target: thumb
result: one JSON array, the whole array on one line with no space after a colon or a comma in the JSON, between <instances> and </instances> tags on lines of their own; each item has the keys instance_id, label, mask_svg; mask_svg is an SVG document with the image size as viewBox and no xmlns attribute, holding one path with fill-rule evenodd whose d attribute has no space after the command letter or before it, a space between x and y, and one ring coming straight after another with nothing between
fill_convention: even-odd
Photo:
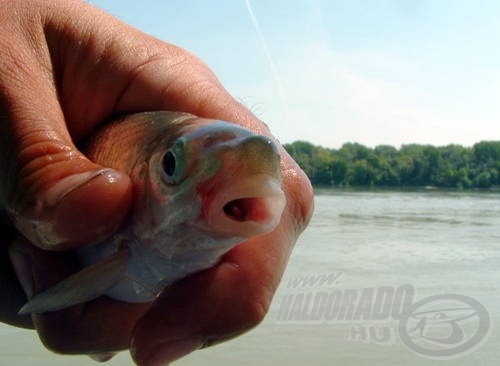
<instances>
[{"instance_id":1,"label":"thumb","mask_svg":"<svg viewBox=\"0 0 500 366\"><path fill-rule=\"evenodd\" d=\"M14 224L21 233L36 245L45 249L69 249L85 243L97 242L112 233L123 220L129 209L131 202L131 183L128 176L115 170L100 166L88 160L75 146L68 132L65 121L56 96L49 92L43 93L43 85L39 85L37 98L21 94L12 100L4 115L0 117L0 193L6 209ZM22 103L26 100L30 101L30 106Z\"/></svg>"},{"instance_id":2,"label":"thumb","mask_svg":"<svg viewBox=\"0 0 500 366\"><path fill-rule=\"evenodd\" d=\"M15 225L22 234L35 244L46 249L65 249L85 243L95 242L105 237L115 230L128 212L131 199L130 181L128 176L115 170L103 167L89 161L72 146L71 142L40 134L36 143L13 139L18 149L18 155L9 163L13 178L6 185L6 208Z\"/></svg>"}]
</instances>

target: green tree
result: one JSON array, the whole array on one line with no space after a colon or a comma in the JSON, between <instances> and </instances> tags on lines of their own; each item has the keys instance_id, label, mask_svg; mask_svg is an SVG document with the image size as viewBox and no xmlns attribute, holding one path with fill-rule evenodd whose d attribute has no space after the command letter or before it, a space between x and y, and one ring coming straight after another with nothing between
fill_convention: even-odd
<instances>
[{"instance_id":1,"label":"green tree","mask_svg":"<svg viewBox=\"0 0 500 366\"><path fill-rule=\"evenodd\" d=\"M380 145L372 149L358 143L347 143L337 150L314 145L304 140L285 145L286 149L304 170L314 185L341 186L351 185L358 186L422 186L431 185L440 187L477 188L489 188L493 186L500 186L500 141L481 141L470 148L452 144L440 147L428 145L411 144L403 145L400 149L387 145Z\"/></svg>"},{"instance_id":2,"label":"green tree","mask_svg":"<svg viewBox=\"0 0 500 366\"><path fill-rule=\"evenodd\" d=\"M332 161L330 168L331 172L332 184L335 185L339 186L343 186L347 184L347 180L348 164L346 161L339 157Z\"/></svg>"},{"instance_id":3,"label":"green tree","mask_svg":"<svg viewBox=\"0 0 500 366\"><path fill-rule=\"evenodd\" d=\"M349 184L355 186L370 186L374 184L376 175L374 169L365 159L361 159L354 162L348 179Z\"/></svg>"}]
</instances>

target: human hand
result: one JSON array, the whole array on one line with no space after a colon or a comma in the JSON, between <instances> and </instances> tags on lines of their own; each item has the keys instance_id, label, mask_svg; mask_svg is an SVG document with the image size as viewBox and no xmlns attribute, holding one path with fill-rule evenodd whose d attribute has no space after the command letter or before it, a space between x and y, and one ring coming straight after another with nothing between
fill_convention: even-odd
<instances>
[{"instance_id":1,"label":"human hand","mask_svg":"<svg viewBox=\"0 0 500 366\"><path fill-rule=\"evenodd\" d=\"M31 318L17 316L16 312L26 300L19 286L18 278L28 296L43 290L78 269L70 253L60 251L99 241L111 234L120 224L130 208L131 184L127 176L88 161L75 147L75 143L89 135L104 121L114 114L150 110L172 110L188 112L203 117L232 121L260 133L269 134L268 128L228 94L207 67L192 54L137 31L83 2L66 0L34 1L0 0L0 137L0 194L18 229L30 242L18 239L11 247L11 257L17 273L17 278L8 265L5 249L12 239L12 235L3 236L0 276L2 296L0 319L11 324L36 328L47 347L61 353L99 354L130 348L135 361L141 365L153 365L180 357L193 349L217 343L241 334L261 321L266 312L284 269L294 242L309 220L312 209L312 191L308 180L289 156L282 150L283 183L288 203L279 227L270 234L250 240L229 252L217 266L178 282L169 288L152 304L128 304L102 297L91 302L56 312L35 315ZM6 232L6 220L2 220L2 234Z\"/></svg>"}]
</instances>

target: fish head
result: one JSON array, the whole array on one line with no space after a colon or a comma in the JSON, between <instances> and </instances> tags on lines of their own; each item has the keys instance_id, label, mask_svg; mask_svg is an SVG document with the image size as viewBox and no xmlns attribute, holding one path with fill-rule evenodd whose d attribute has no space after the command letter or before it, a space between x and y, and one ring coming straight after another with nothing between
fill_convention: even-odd
<instances>
[{"instance_id":1,"label":"fish head","mask_svg":"<svg viewBox=\"0 0 500 366\"><path fill-rule=\"evenodd\" d=\"M278 225L286 202L285 196L281 188L280 157L277 145L270 137L257 134L231 123L220 121L194 118L183 123L175 138L167 138L156 143L147 162L147 171L144 177L146 187L140 199L144 207L134 221L134 228L136 236L144 238L148 237L158 242L159 238L178 238L182 241L187 232L194 242L190 245L202 245L212 243L232 245L248 238L270 232ZM154 245L160 249L161 245Z\"/></svg>"}]
</instances>

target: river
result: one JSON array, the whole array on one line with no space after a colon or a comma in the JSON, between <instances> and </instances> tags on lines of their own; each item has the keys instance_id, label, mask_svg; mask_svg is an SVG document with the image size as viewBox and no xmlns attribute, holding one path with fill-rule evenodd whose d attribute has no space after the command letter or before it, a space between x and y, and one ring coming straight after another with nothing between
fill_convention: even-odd
<instances>
[{"instance_id":1,"label":"river","mask_svg":"<svg viewBox=\"0 0 500 366\"><path fill-rule=\"evenodd\" d=\"M196 352L175 364L180 365L305 365L385 365L389 364L422 365L444 364L441 360L449 350L446 363L452 365L497 365L500 354L500 193L427 191L423 192L407 192L385 191L363 192L331 190L319 190L316 195L316 211L310 226L299 240L267 317L259 327L233 341L208 349ZM0 365L71 365L75 366L94 365L93 361L83 356L59 356L46 351L32 332L0 325ZM423 323L408 323L411 317L386 315L375 316L375 297L383 291L401 294L404 288L412 290L413 301L425 302L427 309L408 308L420 320L428 314L426 327L415 328ZM328 303L319 301L334 293L344 298L337 315L327 314ZM108 365L133 365L127 353L120 353ZM393 310L401 304L387 296L377 303L384 309ZM399 330L403 317L409 327L405 332L415 337L403 341ZM348 292L357 296L356 302L345 300ZM360 295L365 297L364 307L360 307ZM368 337L371 328L379 337ZM441 295L441 302L432 301L436 295ZM466 321L463 315L468 311L472 316ZM387 331L388 338L380 337ZM451 343L444 344L448 336ZM473 344L470 338L479 340Z\"/></svg>"}]
</instances>

